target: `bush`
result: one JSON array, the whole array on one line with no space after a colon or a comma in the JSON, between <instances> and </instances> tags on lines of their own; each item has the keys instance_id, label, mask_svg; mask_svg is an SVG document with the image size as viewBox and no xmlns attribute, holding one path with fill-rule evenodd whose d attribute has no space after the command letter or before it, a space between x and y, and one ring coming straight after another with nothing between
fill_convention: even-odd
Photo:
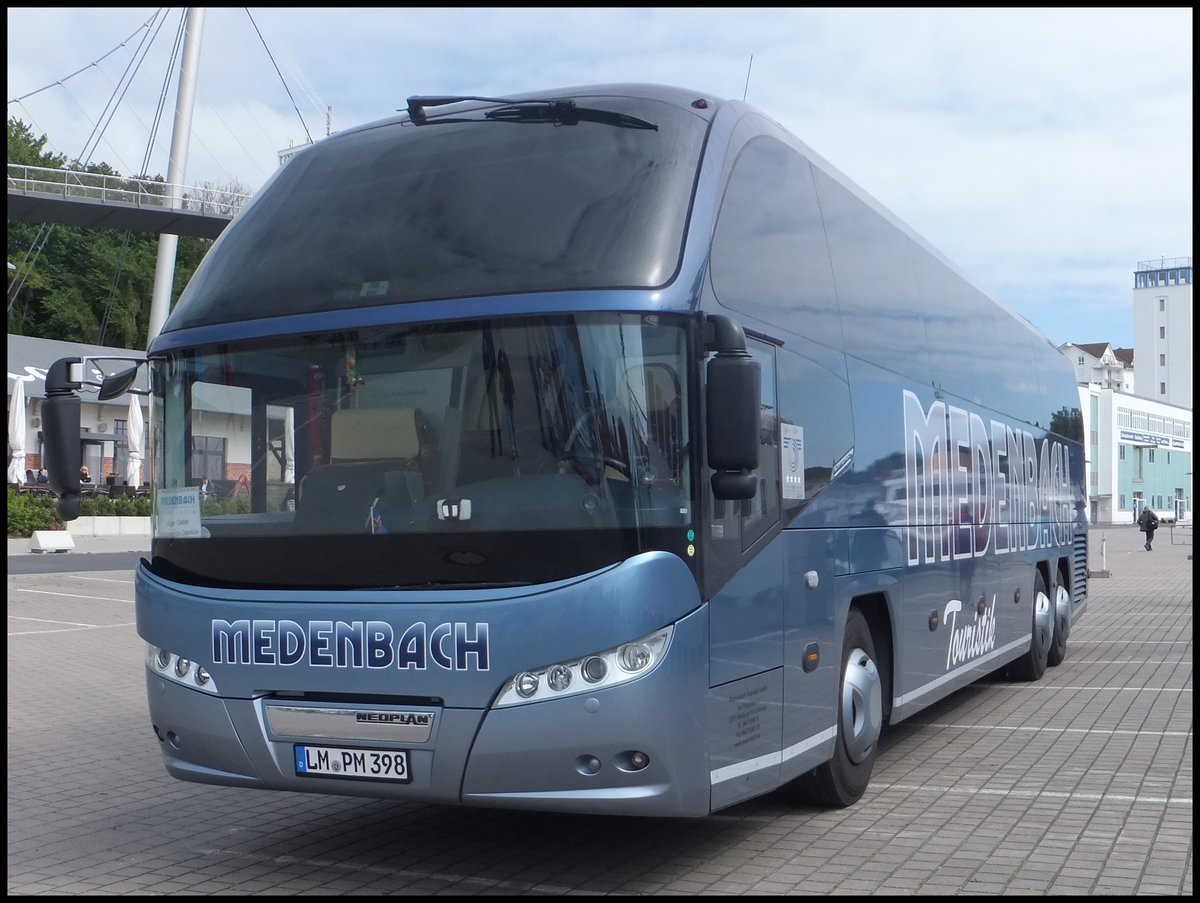
<instances>
[{"instance_id":1,"label":"bush","mask_svg":"<svg viewBox=\"0 0 1200 903\"><path fill-rule=\"evenodd\" d=\"M28 538L37 530L67 530L66 523L58 517L55 507L57 499L50 495L34 495L27 493L19 493L10 488L8 492L7 516L8 522L8 537L13 538ZM147 517L151 515L151 501L149 496L133 498L125 497L114 499L99 497L81 499L80 516L124 516Z\"/></svg>"},{"instance_id":2,"label":"bush","mask_svg":"<svg viewBox=\"0 0 1200 903\"><path fill-rule=\"evenodd\" d=\"M124 496L113 501L114 513L119 516L150 516L151 512L150 496L132 498Z\"/></svg>"},{"instance_id":3,"label":"bush","mask_svg":"<svg viewBox=\"0 0 1200 903\"><path fill-rule=\"evenodd\" d=\"M97 496L93 498L85 498L81 500L80 516L151 516L151 505L149 496L145 496L134 498L123 496L114 499L104 496Z\"/></svg>"},{"instance_id":4,"label":"bush","mask_svg":"<svg viewBox=\"0 0 1200 903\"><path fill-rule=\"evenodd\" d=\"M80 508L80 512L81 516L113 516L116 514L114 501L106 496L98 496L94 497L86 498L81 499Z\"/></svg>"},{"instance_id":5,"label":"bush","mask_svg":"<svg viewBox=\"0 0 1200 903\"><path fill-rule=\"evenodd\" d=\"M55 509L56 499L50 495L36 496L25 493L19 493L10 488L8 492L7 509L8 538L24 538L32 536L33 532L39 530L66 530L65 524L58 516Z\"/></svg>"},{"instance_id":6,"label":"bush","mask_svg":"<svg viewBox=\"0 0 1200 903\"><path fill-rule=\"evenodd\" d=\"M203 516L207 517L231 514L249 514L251 509L251 503L248 495L241 495L234 498L220 498L210 497L202 500L201 507Z\"/></svg>"}]
</instances>

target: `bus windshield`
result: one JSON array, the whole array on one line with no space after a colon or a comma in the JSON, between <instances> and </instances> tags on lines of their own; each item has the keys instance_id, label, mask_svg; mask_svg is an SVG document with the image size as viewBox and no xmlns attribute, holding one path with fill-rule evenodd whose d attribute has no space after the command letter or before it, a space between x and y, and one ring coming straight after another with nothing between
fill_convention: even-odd
<instances>
[{"instance_id":1,"label":"bus windshield","mask_svg":"<svg viewBox=\"0 0 1200 903\"><path fill-rule=\"evenodd\" d=\"M677 270L707 123L701 116L667 103L624 97L587 98L613 113L655 122L655 129L632 128L586 120L559 127L553 121L522 123L486 119L435 121L423 127L396 121L326 138L296 156L273 177L268 203L248 205L200 264L163 331L279 316L422 301L534 292L613 288L659 288L672 280Z\"/></svg>"},{"instance_id":2,"label":"bus windshield","mask_svg":"<svg viewBox=\"0 0 1200 903\"><path fill-rule=\"evenodd\" d=\"M264 586L442 586L526 584L576 576L650 549L668 549L686 558L695 509L688 398L689 331L683 318L610 313L372 328L166 352L153 358L154 565L163 573L199 583Z\"/></svg>"}]
</instances>

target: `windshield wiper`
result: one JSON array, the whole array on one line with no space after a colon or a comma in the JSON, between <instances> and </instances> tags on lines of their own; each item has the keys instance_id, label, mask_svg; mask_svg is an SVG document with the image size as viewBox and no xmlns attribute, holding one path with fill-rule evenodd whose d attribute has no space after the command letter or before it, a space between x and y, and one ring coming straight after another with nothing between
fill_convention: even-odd
<instances>
[{"instance_id":1,"label":"windshield wiper","mask_svg":"<svg viewBox=\"0 0 1200 903\"><path fill-rule=\"evenodd\" d=\"M657 130L658 125L628 114L595 108L577 106L573 100L560 99L520 100L474 96L412 96L407 99L407 110L411 121L417 126L429 123L427 107L444 105L473 100L506 105L501 108L487 111L482 115L488 120L524 123L552 123L558 125L575 125L582 121L595 122L629 128ZM478 121L454 118L436 120L440 122Z\"/></svg>"},{"instance_id":2,"label":"windshield wiper","mask_svg":"<svg viewBox=\"0 0 1200 903\"><path fill-rule=\"evenodd\" d=\"M529 106L524 102L494 110L487 111L484 115L486 119L515 122L551 122L557 125L575 125L582 120L630 128L657 130L657 125L634 116L618 112L588 107L577 107L573 100L556 100L546 102L549 106Z\"/></svg>"}]
</instances>

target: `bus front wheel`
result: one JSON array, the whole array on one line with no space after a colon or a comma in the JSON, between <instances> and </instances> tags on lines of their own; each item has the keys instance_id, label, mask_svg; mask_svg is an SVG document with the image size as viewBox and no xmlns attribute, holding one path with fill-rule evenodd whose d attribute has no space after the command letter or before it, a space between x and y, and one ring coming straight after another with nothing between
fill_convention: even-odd
<instances>
[{"instance_id":1,"label":"bus front wheel","mask_svg":"<svg viewBox=\"0 0 1200 903\"><path fill-rule=\"evenodd\" d=\"M865 617L858 608L852 606L849 611L844 637L837 712L837 732L832 759L797 779L795 791L805 800L832 807L844 808L858 801L866 791L875 759L883 722L882 707L882 681L877 664L873 639Z\"/></svg>"}]
</instances>

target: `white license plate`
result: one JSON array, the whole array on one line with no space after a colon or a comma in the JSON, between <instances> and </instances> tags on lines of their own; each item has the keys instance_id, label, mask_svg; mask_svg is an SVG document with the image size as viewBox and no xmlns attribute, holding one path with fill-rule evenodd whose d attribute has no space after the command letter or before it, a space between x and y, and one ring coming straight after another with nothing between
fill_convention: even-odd
<instances>
[{"instance_id":1,"label":"white license plate","mask_svg":"<svg viewBox=\"0 0 1200 903\"><path fill-rule=\"evenodd\" d=\"M294 749L295 769L297 776L312 776L392 781L402 783L411 783L408 751L318 746L295 744Z\"/></svg>"}]
</instances>

